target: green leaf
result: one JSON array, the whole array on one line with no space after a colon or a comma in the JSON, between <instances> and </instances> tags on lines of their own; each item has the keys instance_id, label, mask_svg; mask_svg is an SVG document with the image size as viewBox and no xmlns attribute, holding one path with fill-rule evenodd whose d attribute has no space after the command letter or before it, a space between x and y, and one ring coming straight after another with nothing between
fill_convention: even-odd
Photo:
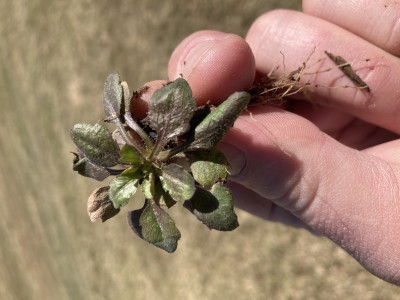
<instances>
[{"instance_id":1,"label":"green leaf","mask_svg":"<svg viewBox=\"0 0 400 300\"><path fill-rule=\"evenodd\" d=\"M114 208L113 204L109 197L109 186L104 186L106 187L101 187L95 190L89 197L87 205L87 211L89 215L91 221L94 222L99 219L103 222L111 218L120 212L120 208Z\"/></svg>"},{"instance_id":2,"label":"green leaf","mask_svg":"<svg viewBox=\"0 0 400 300\"><path fill-rule=\"evenodd\" d=\"M98 123L94 125L86 124L75 124L71 130L71 137L80 152L96 165L104 167L111 167L119 163L120 149L105 126Z\"/></svg>"},{"instance_id":3,"label":"green leaf","mask_svg":"<svg viewBox=\"0 0 400 300\"><path fill-rule=\"evenodd\" d=\"M225 180L228 174L228 164L224 154L215 148L209 150L199 150L187 153L185 154L189 159L194 180L203 186L208 186L210 187L214 184Z\"/></svg>"},{"instance_id":4,"label":"green leaf","mask_svg":"<svg viewBox=\"0 0 400 300\"><path fill-rule=\"evenodd\" d=\"M141 189L145 198L148 199L152 199L155 197L155 193L154 180L152 179L144 179L142 183L141 184Z\"/></svg>"},{"instance_id":5,"label":"green leaf","mask_svg":"<svg viewBox=\"0 0 400 300\"><path fill-rule=\"evenodd\" d=\"M186 133L181 136L183 138L188 139L192 138L196 127L204 120L211 111L211 108L209 104L206 104L202 106L196 106L195 110L192 117L190 121L190 129Z\"/></svg>"},{"instance_id":6,"label":"green leaf","mask_svg":"<svg viewBox=\"0 0 400 300\"><path fill-rule=\"evenodd\" d=\"M115 208L118 208L127 204L132 196L134 195L137 189L139 181L142 177L141 169L133 167L127 169L120 175L114 178L110 183L110 198L113 203Z\"/></svg>"},{"instance_id":7,"label":"green leaf","mask_svg":"<svg viewBox=\"0 0 400 300\"><path fill-rule=\"evenodd\" d=\"M162 206L167 206L165 207L169 208L176 204L176 202L167 191L165 191L160 180L156 180L155 185L155 190L157 202Z\"/></svg>"},{"instance_id":8,"label":"green leaf","mask_svg":"<svg viewBox=\"0 0 400 300\"><path fill-rule=\"evenodd\" d=\"M212 187L210 191L201 188L197 188L196 192L192 198L184 203L184 206L192 212L196 217L210 229L213 229L221 231L230 231L235 229L239 225L233 207L233 199L229 189L217 183Z\"/></svg>"},{"instance_id":9,"label":"green leaf","mask_svg":"<svg viewBox=\"0 0 400 300\"><path fill-rule=\"evenodd\" d=\"M233 125L235 121L248 104L250 99L250 94L246 92L236 92L230 96L227 100L222 103L215 109L196 127L194 135L194 140L188 148L188 150L201 149L210 149L216 146L216 145Z\"/></svg>"},{"instance_id":10,"label":"green leaf","mask_svg":"<svg viewBox=\"0 0 400 300\"><path fill-rule=\"evenodd\" d=\"M141 164L142 162L141 160L142 158L132 147L126 144L121 148L120 153L120 158L121 162L127 163L133 165L133 166L137 166Z\"/></svg>"},{"instance_id":11,"label":"green leaf","mask_svg":"<svg viewBox=\"0 0 400 300\"><path fill-rule=\"evenodd\" d=\"M183 78L179 78L169 84L154 92L149 105L148 119L150 127L157 133L157 144L161 148L172 139L188 131L190 127L190 122L196 107L196 103L194 99L189 85Z\"/></svg>"},{"instance_id":12,"label":"green leaf","mask_svg":"<svg viewBox=\"0 0 400 300\"><path fill-rule=\"evenodd\" d=\"M141 238L158 247L170 253L174 252L176 250L178 241L180 239L181 235L172 218L159 206L151 199L146 199L144 207L138 210L128 212L128 222L133 231Z\"/></svg>"},{"instance_id":13,"label":"green leaf","mask_svg":"<svg viewBox=\"0 0 400 300\"><path fill-rule=\"evenodd\" d=\"M74 157L73 162L73 170L78 172L80 175L94 179L99 181L103 181L106 178L112 174L105 168L97 165L88 160L79 150L78 153L73 153Z\"/></svg>"},{"instance_id":14,"label":"green leaf","mask_svg":"<svg viewBox=\"0 0 400 300\"><path fill-rule=\"evenodd\" d=\"M146 199L154 199L156 203L157 203L162 206L167 206L165 207L169 208L176 204L176 201L172 199L172 198L169 194L169 193L164 190L160 181L158 178L154 178L151 173L150 178L146 179L144 179L141 185L141 188L144 195Z\"/></svg>"},{"instance_id":15,"label":"green leaf","mask_svg":"<svg viewBox=\"0 0 400 300\"><path fill-rule=\"evenodd\" d=\"M195 191L195 185L193 177L179 165L171 163L162 167L162 176L160 177L162 184L163 189L169 193L172 198L176 201L182 201L190 199L193 195Z\"/></svg>"},{"instance_id":16,"label":"green leaf","mask_svg":"<svg viewBox=\"0 0 400 300\"><path fill-rule=\"evenodd\" d=\"M119 75L114 73L115 74L110 74L107 78L105 82L103 96L103 102L105 118L108 121L112 121L118 118L124 114L125 106L123 100L124 91L120 83L120 79Z\"/></svg>"}]
</instances>

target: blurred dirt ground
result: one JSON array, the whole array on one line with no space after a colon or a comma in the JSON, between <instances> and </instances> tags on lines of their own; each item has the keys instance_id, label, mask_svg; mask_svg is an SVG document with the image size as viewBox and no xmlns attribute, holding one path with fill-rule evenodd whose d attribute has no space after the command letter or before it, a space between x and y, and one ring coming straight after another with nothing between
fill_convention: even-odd
<instances>
[{"instance_id":1,"label":"blurred dirt ground","mask_svg":"<svg viewBox=\"0 0 400 300\"><path fill-rule=\"evenodd\" d=\"M2 0L0 7L0 165L0 300L43 299L330 299L397 299L399 289L368 274L350 257L327 240L313 236L307 232L260 220L238 211L241 226L232 233L210 232L189 214L177 207L171 210L183 235L177 251L172 256L150 246L133 235L128 227L123 213L104 224L92 224L86 214L86 198L99 183L73 174L71 167L73 145L69 139L69 129L76 122L95 122L102 117L101 99L104 80L109 73L116 71L135 89L148 80L166 77L166 68L169 56L176 44L191 32L207 28L232 32L243 35L253 20L265 11L278 7L300 9L300 1L223 0L215 1L188 0L165 1L51 0Z\"/></svg>"}]
</instances>

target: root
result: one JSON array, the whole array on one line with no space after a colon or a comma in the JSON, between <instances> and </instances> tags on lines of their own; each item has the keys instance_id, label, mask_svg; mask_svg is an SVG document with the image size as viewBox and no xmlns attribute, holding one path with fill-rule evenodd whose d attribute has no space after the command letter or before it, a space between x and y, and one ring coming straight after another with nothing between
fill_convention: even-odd
<instances>
[{"instance_id":1,"label":"root","mask_svg":"<svg viewBox=\"0 0 400 300\"><path fill-rule=\"evenodd\" d=\"M279 66L275 67L265 76L257 80L249 92L252 96L250 104L266 104L282 106L286 99L300 94L304 99L311 101L310 96L311 89L320 88L355 88L363 90L367 92L371 91L370 87L356 74L350 63L340 56L337 56L325 51L325 53L336 66L317 71L311 71L315 66L322 63L327 57L321 58L310 65L310 60L315 52L316 48L314 48L309 55L296 70L286 73L285 58L284 54L280 52L283 58L283 75L276 76ZM313 84L310 79L304 80L305 77L310 77L317 74L331 71L336 69L340 70L350 79L354 86L347 85L345 86L335 87ZM368 62L372 59L364 59L363 62Z\"/></svg>"}]
</instances>

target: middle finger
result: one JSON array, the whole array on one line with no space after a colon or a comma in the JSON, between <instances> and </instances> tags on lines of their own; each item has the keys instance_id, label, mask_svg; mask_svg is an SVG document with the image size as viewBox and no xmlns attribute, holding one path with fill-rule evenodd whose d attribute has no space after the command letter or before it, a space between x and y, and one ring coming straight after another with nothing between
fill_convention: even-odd
<instances>
[{"instance_id":1,"label":"middle finger","mask_svg":"<svg viewBox=\"0 0 400 300\"><path fill-rule=\"evenodd\" d=\"M257 70L262 73L267 74L277 66L284 64L285 70L281 67L276 71L288 73L295 70L305 62L314 68L305 71L314 74L309 76L304 75L301 80L304 84L308 81L320 86L311 91L311 97L319 104L337 109L371 123L400 134L400 103L400 63L399 59L351 33L333 24L318 18L294 11L279 10L270 12L258 18L250 29L246 38L255 56ZM326 57L324 50L345 57L346 61L353 62L358 61L354 68L359 76L369 85L371 92L355 88L344 88L344 86L351 86L352 82ZM334 67L328 72L321 71ZM366 59L371 59L367 62L361 62ZM310 60L306 61L311 54Z\"/></svg>"}]
</instances>

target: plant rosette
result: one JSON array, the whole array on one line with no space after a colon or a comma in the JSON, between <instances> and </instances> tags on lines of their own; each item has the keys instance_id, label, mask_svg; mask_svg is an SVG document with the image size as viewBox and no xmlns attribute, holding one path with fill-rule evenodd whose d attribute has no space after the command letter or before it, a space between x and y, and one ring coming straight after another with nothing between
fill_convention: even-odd
<instances>
[{"instance_id":1,"label":"plant rosette","mask_svg":"<svg viewBox=\"0 0 400 300\"><path fill-rule=\"evenodd\" d=\"M145 198L142 209L128 211L128 222L134 233L151 244L168 252L175 252L181 235L174 221L166 211L178 202L209 228L222 231L231 231L239 225L233 206L232 192L224 184L228 175L228 164L224 154L215 148L250 101L250 94L246 92L234 92L229 98L217 107L203 106L198 108L190 87L185 79L179 78L154 92L150 101L147 117L143 120L134 120L131 113L132 103L140 96L140 92L130 93L127 82L121 82L118 74L110 74L106 79L103 97L104 121L115 125L116 129L112 134L103 123L91 124L75 124L71 130L71 137L77 148L73 161L73 170L84 176L102 181L110 176L114 176L109 185L98 188L90 196L88 202L88 213L91 221L100 220L104 222L118 214L122 207L126 206L139 188L143 193Z\"/></svg>"}]
</instances>

